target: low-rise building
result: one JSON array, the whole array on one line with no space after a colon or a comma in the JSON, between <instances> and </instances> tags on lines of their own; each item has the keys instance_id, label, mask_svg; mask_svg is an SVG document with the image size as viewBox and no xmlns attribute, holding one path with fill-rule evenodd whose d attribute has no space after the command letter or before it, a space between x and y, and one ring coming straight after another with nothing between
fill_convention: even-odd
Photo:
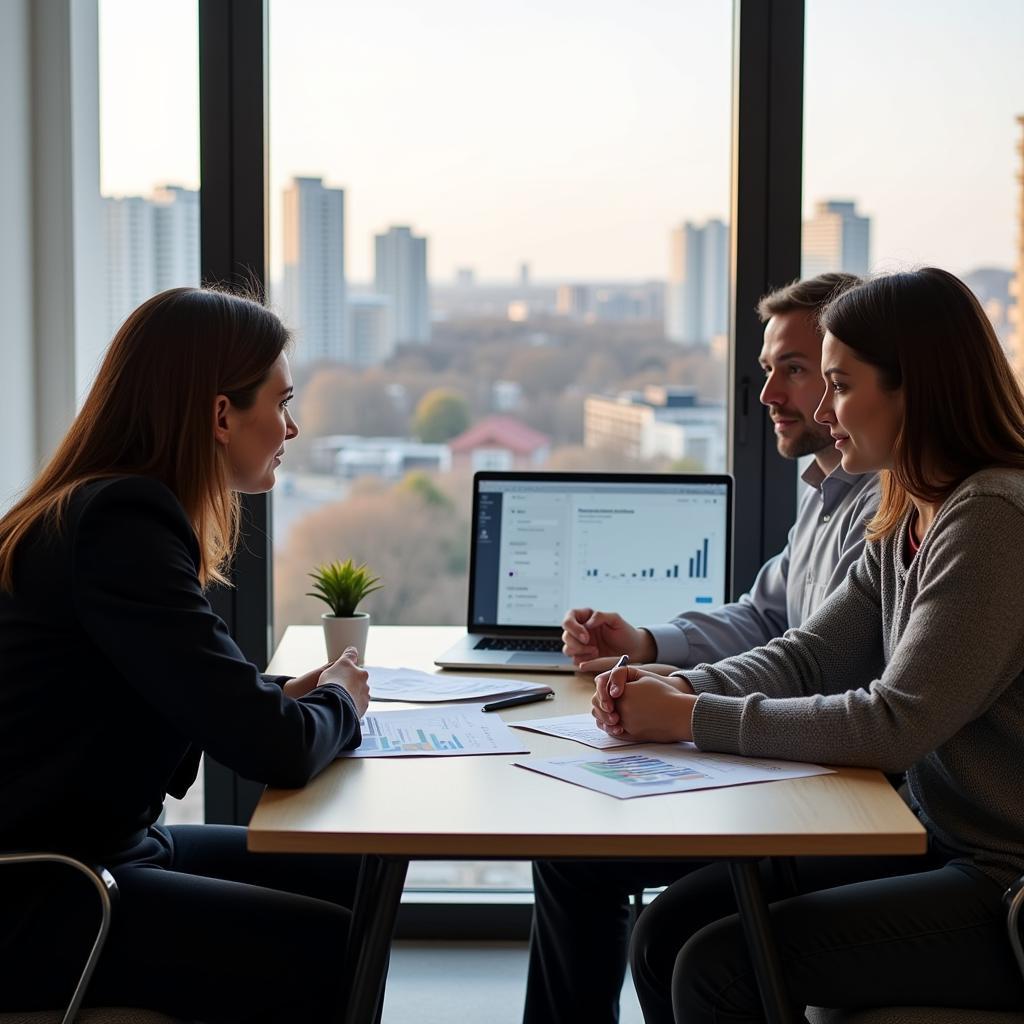
<instances>
[{"instance_id":1,"label":"low-rise building","mask_svg":"<svg viewBox=\"0 0 1024 1024\"><path fill-rule=\"evenodd\" d=\"M667 386L650 386L641 391L623 392L616 396L589 395L584 402L584 447L611 451L636 460L659 458L694 460L708 471L720 471L725 465L726 427L724 403L701 402L694 388Z\"/></svg>"},{"instance_id":2,"label":"low-rise building","mask_svg":"<svg viewBox=\"0 0 1024 1024\"><path fill-rule=\"evenodd\" d=\"M366 437L354 435L331 435L317 438L313 443L312 460L315 468L345 479L351 479L361 476L373 476L395 480L414 470L446 472L451 469L452 457L447 445L425 443L399 437Z\"/></svg>"}]
</instances>

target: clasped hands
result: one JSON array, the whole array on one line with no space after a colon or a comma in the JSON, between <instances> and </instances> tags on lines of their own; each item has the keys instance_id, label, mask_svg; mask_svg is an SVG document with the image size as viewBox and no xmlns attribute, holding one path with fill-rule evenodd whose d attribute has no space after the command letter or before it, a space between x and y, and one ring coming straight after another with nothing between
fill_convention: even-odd
<instances>
[{"instance_id":1,"label":"clasped hands","mask_svg":"<svg viewBox=\"0 0 1024 1024\"><path fill-rule=\"evenodd\" d=\"M573 659L579 671L596 673L592 713L599 728L617 738L654 742L673 742L692 739L692 713L696 698L687 679L669 675L678 669L674 666L650 661L656 654L656 644L648 631L633 626L616 613L581 608L569 610L563 621L563 651ZM627 654L636 663L611 671L618 658L609 654L615 651Z\"/></svg>"},{"instance_id":2,"label":"clasped hands","mask_svg":"<svg viewBox=\"0 0 1024 1024\"><path fill-rule=\"evenodd\" d=\"M629 665L613 670L588 661L591 668L580 667L583 671L599 671L595 678L595 691L592 701L592 713L599 728L616 738L652 742L673 742L692 739L692 711L697 699L687 681L680 677L669 677L666 673L675 670L673 666L659 664L649 665ZM614 658L594 660L614 663Z\"/></svg>"},{"instance_id":3,"label":"clasped hands","mask_svg":"<svg viewBox=\"0 0 1024 1024\"><path fill-rule=\"evenodd\" d=\"M357 712L360 717L366 713L370 697L367 671L359 667L357 661L358 653L355 647L348 647L336 661L318 667L286 682L282 688L285 695L294 699L298 699L313 691L316 687L329 683L336 683L346 689L352 698Z\"/></svg>"}]
</instances>

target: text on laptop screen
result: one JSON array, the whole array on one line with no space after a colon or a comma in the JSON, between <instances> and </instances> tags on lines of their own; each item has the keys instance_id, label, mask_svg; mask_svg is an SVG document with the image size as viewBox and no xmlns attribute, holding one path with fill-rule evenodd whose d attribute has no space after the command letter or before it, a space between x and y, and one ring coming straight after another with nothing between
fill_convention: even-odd
<instances>
[{"instance_id":1,"label":"text on laptop screen","mask_svg":"<svg viewBox=\"0 0 1024 1024\"><path fill-rule=\"evenodd\" d=\"M557 627L570 607L585 607L618 612L636 625L664 622L682 612L716 607L724 602L726 590L726 555L729 524L727 485L720 483L616 483L479 480L475 543L476 553L472 619L474 625Z\"/></svg>"}]
</instances>

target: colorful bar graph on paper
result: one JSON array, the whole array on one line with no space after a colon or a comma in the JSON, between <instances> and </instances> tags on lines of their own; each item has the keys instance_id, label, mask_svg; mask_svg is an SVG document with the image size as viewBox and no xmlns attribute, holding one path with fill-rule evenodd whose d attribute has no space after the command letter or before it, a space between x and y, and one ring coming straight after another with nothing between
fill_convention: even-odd
<instances>
[{"instance_id":1,"label":"colorful bar graph on paper","mask_svg":"<svg viewBox=\"0 0 1024 1024\"><path fill-rule=\"evenodd\" d=\"M581 763L579 767L600 776L631 786L640 787L656 785L684 778L699 778L706 777L703 773L684 765L668 763L660 759L638 754L631 754L595 762Z\"/></svg>"},{"instance_id":2,"label":"colorful bar graph on paper","mask_svg":"<svg viewBox=\"0 0 1024 1024\"><path fill-rule=\"evenodd\" d=\"M428 735L423 729L417 729L413 732L403 728L397 728L392 736L383 734L379 723L374 717L370 716L365 719L362 748L376 750L384 752L401 751L408 753L464 749L464 743L454 731L446 736L433 732Z\"/></svg>"}]
</instances>

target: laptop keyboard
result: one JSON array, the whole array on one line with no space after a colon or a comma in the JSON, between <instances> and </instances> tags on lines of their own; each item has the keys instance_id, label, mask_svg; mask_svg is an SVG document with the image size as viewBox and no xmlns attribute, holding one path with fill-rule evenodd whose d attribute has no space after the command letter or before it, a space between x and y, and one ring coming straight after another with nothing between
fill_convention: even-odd
<instances>
[{"instance_id":1,"label":"laptop keyboard","mask_svg":"<svg viewBox=\"0 0 1024 1024\"><path fill-rule=\"evenodd\" d=\"M547 652L560 653L562 648L562 642L560 638L523 638L501 637L483 637L475 644L475 650Z\"/></svg>"}]
</instances>

